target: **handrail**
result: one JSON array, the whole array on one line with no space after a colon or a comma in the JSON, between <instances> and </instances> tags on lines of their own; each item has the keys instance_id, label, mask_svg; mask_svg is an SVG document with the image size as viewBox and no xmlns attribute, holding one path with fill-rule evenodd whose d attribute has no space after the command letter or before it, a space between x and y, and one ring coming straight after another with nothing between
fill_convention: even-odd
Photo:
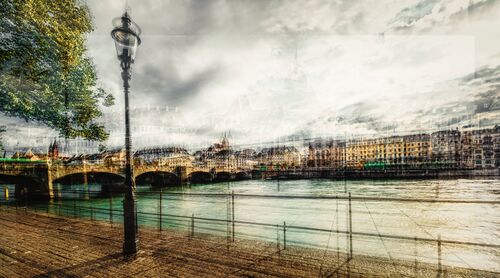
<instances>
[{"instance_id":1,"label":"handrail","mask_svg":"<svg viewBox=\"0 0 500 278\"><path fill-rule=\"evenodd\" d=\"M500 199L458 199L436 198L416 198L394 197L364 196L361 196L351 196L351 200L356 201L369 201L392 202L406 202L429 203L454 203L477 204L500 204ZM249 194L235 193L233 196L243 198L261 198L284 199L303 199L326 200L347 200L350 198L346 195L324 195L320 196L314 195L288 195L266 194ZM174 192L162 191L163 196L182 196L205 197L227 197L230 193L195 192ZM106 194L106 192L102 192L97 190L62 190L61 193L68 193L91 194L97 195L100 194ZM135 195L142 196L150 195L160 193L160 191L137 191ZM114 193L120 194L124 191L107 191L107 193Z\"/></svg>"},{"instance_id":2,"label":"handrail","mask_svg":"<svg viewBox=\"0 0 500 278\"><path fill-rule=\"evenodd\" d=\"M436 242L463 245L496 248L500 248L500 244L493 244L476 242L436 239L421 237L415 237L400 235L396 235L351 231L353 235L361 236L407 240L415 241ZM346 230L330 229L291 225L286 225L287 230L293 229L298 230L321 232L331 233L331 232L343 234L348 234L351 232ZM232 222L233 220L225 219L194 216L190 216L170 214L161 214L162 218L167 217L201 220L210 222L225 223ZM89 206L80 206L82 205L75 206L55 203L51 204L60 208L82 209L108 212L112 211L113 212L123 213L123 210L117 209L102 208ZM252 225L273 228L281 228L285 227L284 225L240 220L234 220L235 224ZM153 216L158 219L160 214L149 212L138 211L137 214L142 215Z\"/></svg>"}]
</instances>

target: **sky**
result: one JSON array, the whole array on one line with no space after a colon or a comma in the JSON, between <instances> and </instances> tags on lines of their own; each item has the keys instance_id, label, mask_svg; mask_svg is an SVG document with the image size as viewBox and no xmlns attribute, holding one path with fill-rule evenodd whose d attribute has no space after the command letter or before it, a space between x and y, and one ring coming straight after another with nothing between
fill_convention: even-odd
<instances>
[{"instance_id":1,"label":"sky","mask_svg":"<svg viewBox=\"0 0 500 278\"><path fill-rule=\"evenodd\" d=\"M179 145L195 148L217 141L223 133L230 133L230 140L237 145L274 144L319 137L379 136L460 127L484 127L500 123L500 0L352 0L346 1L296 0L128 0L128 6L132 19L142 28L141 41L132 71L131 94L133 140L135 147L159 145ZM119 65L110 32L112 28L111 20L123 13L126 3L119 0L87 0L93 18L94 30L87 38L88 55L93 58L98 74L100 85L116 97L116 106L106 110L102 120L110 132L109 146L123 145L123 98ZM18 134L27 132L33 136L57 136L56 132L31 124L18 125L16 119L6 119L8 130L5 136L6 145L24 145ZM45 144L45 141L36 141L29 144Z\"/></svg>"}]
</instances>

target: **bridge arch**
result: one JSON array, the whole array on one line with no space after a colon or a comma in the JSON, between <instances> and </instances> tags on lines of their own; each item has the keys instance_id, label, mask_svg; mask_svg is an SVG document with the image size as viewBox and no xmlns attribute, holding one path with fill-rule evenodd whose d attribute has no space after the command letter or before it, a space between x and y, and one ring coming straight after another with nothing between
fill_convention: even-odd
<instances>
[{"instance_id":1,"label":"bridge arch","mask_svg":"<svg viewBox=\"0 0 500 278\"><path fill-rule=\"evenodd\" d=\"M84 184L97 184L101 185L100 190L96 190L97 196L107 196L111 194L120 193L124 192L125 189L124 184L125 179L124 176L115 173L94 171L90 171L86 172L77 172L65 175L58 177L52 181L55 196L60 196L60 193L64 192L64 186Z\"/></svg>"},{"instance_id":2,"label":"bridge arch","mask_svg":"<svg viewBox=\"0 0 500 278\"><path fill-rule=\"evenodd\" d=\"M0 174L0 184L14 184L15 188L14 192L10 192L10 195L16 198L23 198L28 196L32 196L43 193L44 191L42 187L43 185L42 181L37 179L37 178L25 175L18 175Z\"/></svg>"},{"instance_id":3,"label":"bridge arch","mask_svg":"<svg viewBox=\"0 0 500 278\"><path fill-rule=\"evenodd\" d=\"M158 187L173 186L179 185L181 182L180 178L177 174L167 171L151 171L142 173L135 178L136 184L149 184L154 187Z\"/></svg>"},{"instance_id":4,"label":"bridge arch","mask_svg":"<svg viewBox=\"0 0 500 278\"><path fill-rule=\"evenodd\" d=\"M75 184L82 184L86 182L89 183L124 183L124 178L122 175L106 172L90 171L88 172L80 172L64 175L53 180L53 183L59 183L64 185Z\"/></svg>"},{"instance_id":5,"label":"bridge arch","mask_svg":"<svg viewBox=\"0 0 500 278\"><path fill-rule=\"evenodd\" d=\"M264 178L264 175L262 171L256 170L252 170L251 173L251 177L254 178Z\"/></svg>"},{"instance_id":6,"label":"bridge arch","mask_svg":"<svg viewBox=\"0 0 500 278\"><path fill-rule=\"evenodd\" d=\"M228 181L233 179L233 177L232 173L225 171L220 171L222 172L217 172L215 175L214 180L219 181Z\"/></svg>"},{"instance_id":7,"label":"bridge arch","mask_svg":"<svg viewBox=\"0 0 500 278\"><path fill-rule=\"evenodd\" d=\"M197 171L190 173L188 177L191 183L203 183L210 182L213 180L213 176L211 173L202 171Z\"/></svg>"},{"instance_id":8,"label":"bridge arch","mask_svg":"<svg viewBox=\"0 0 500 278\"><path fill-rule=\"evenodd\" d=\"M246 172L237 172L235 175L235 179L237 180L241 180L250 179L251 177L250 173Z\"/></svg>"}]
</instances>

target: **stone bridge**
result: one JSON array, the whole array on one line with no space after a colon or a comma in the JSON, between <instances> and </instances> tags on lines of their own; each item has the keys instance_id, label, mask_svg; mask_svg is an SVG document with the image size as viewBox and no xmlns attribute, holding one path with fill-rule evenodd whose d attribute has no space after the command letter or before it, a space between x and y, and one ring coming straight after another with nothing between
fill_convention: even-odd
<instances>
[{"instance_id":1,"label":"stone bridge","mask_svg":"<svg viewBox=\"0 0 500 278\"><path fill-rule=\"evenodd\" d=\"M0 183L16 184L16 196L47 196L50 198L54 198L54 186L58 187L68 184L76 184L99 183L103 185L103 190L107 190L111 189L115 190L119 189L123 190L124 172L124 166L118 165L89 164L73 165L68 165L57 163L4 163L0 165ZM150 184L157 187L187 183L201 183L215 181L223 181L251 178L251 169L247 169L223 167L207 168L209 167L183 166L135 165L134 168L134 179L137 184Z\"/></svg>"}]
</instances>

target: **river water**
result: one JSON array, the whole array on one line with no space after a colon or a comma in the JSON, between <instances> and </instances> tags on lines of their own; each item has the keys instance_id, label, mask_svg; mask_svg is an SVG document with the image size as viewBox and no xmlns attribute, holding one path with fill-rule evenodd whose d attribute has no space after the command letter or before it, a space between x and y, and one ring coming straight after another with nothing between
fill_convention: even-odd
<instances>
[{"instance_id":1,"label":"river water","mask_svg":"<svg viewBox=\"0 0 500 278\"><path fill-rule=\"evenodd\" d=\"M438 264L466 267L500 272L500 196L500 180L476 180L454 179L450 180L401 180L371 181L293 180L285 181L249 180L164 188L161 192L148 186L138 186L137 203L139 215L139 224L157 228L160 224L157 214L161 211L164 216L161 221L162 228L176 228L187 232L193 224L191 218L194 214L194 233L206 233L224 236L231 235L232 227L226 220L232 218L232 199L224 195L210 195L201 193L234 193L234 218L237 222L234 229L235 237L276 242L279 237L281 245L284 237L283 226L286 221L286 245L299 245L348 253L350 247L349 234L349 221L352 221L352 255L366 255ZM122 195L117 194L111 197L98 197L101 186L97 184L85 185L61 185L59 195L60 199L46 203L30 204L31 207L57 213L106 221L121 222ZM387 197L404 199L388 201L357 199L353 197L349 215L349 193L354 197ZM494 201L489 203L440 202L448 199ZM418 202L407 202L407 198L425 199ZM308 198L285 198L300 195ZM222 221L209 221L204 218L217 219ZM297 228L299 227L315 228L316 230ZM14 192L13 186L9 186L10 192ZM341 199L324 198L337 196ZM255 195L269 195L261 198ZM110 207L114 214L110 217Z\"/></svg>"}]
</instances>

